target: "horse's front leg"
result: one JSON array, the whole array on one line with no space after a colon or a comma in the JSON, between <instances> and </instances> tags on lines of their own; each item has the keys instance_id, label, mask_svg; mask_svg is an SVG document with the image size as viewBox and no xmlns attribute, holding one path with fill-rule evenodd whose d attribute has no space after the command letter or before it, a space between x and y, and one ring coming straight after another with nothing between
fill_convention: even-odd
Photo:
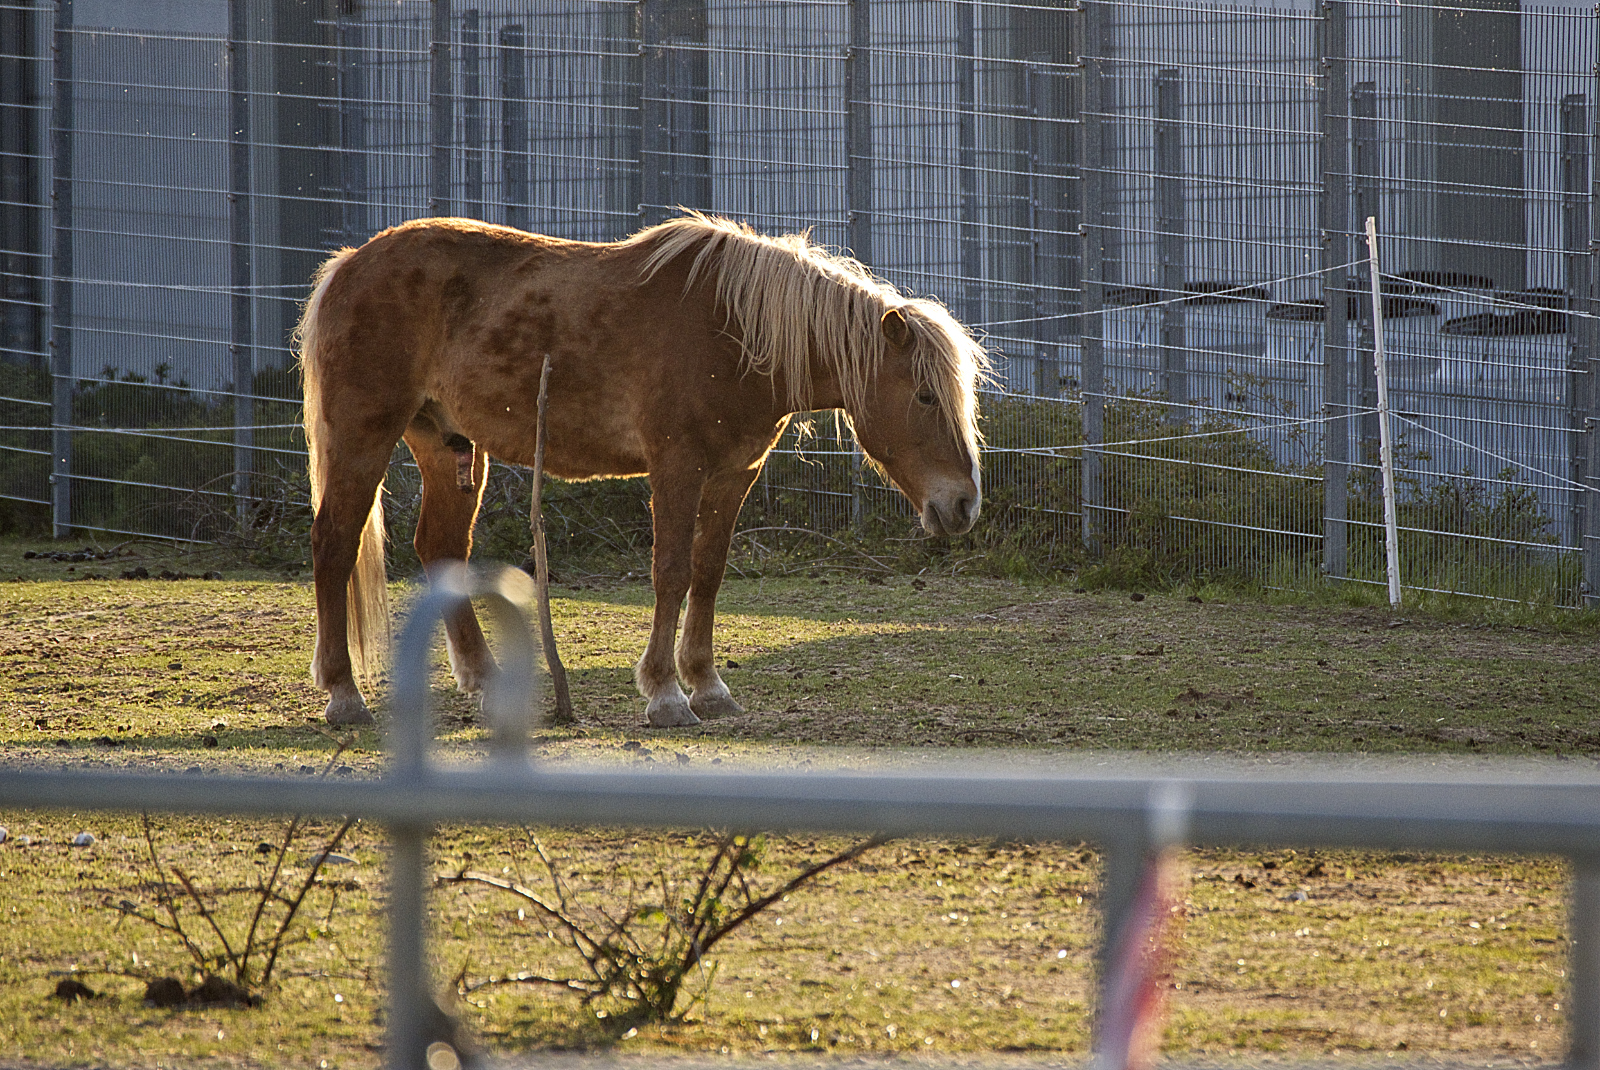
<instances>
[{"instance_id":1,"label":"horse's front leg","mask_svg":"<svg viewBox=\"0 0 1600 1070\"><path fill-rule=\"evenodd\" d=\"M721 476L709 481L702 495L692 552L692 575L681 640L676 651L678 674L691 690L689 707L699 718L710 719L744 713L716 670L712 644L716 599L724 574L733 531L743 502L760 469L749 469Z\"/></svg>"},{"instance_id":2,"label":"horse's front leg","mask_svg":"<svg viewBox=\"0 0 1600 1070\"><path fill-rule=\"evenodd\" d=\"M698 725L699 721L678 682L674 668L673 651L680 611L690 584L695 522L704 483L703 476L651 471L653 538L652 572L655 600L652 628L647 648L635 669L635 682L641 694L648 699L647 716L651 726L660 728Z\"/></svg>"}]
</instances>

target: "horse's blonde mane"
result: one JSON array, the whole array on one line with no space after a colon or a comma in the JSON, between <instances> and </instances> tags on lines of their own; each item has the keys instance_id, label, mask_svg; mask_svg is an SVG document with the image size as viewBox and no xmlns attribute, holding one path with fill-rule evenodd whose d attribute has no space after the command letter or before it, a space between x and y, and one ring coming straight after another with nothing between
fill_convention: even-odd
<instances>
[{"instance_id":1,"label":"horse's blonde mane","mask_svg":"<svg viewBox=\"0 0 1600 1070\"><path fill-rule=\"evenodd\" d=\"M836 255L812 244L807 234L767 236L733 220L691 213L639 232L622 244L649 248L642 272L646 281L679 255L693 254L686 287L707 276L714 279L717 300L738 327L748 368L774 378L781 374L787 386L786 404L797 411L812 408L811 356L814 352L839 380L847 412L861 412L888 347L880 321L887 310L898 309L912 332L914 370L920 382L932 391L954 434L976 455L981 438L976 423L976 384L989 368L983 349L944 306L933 300L908 298L853 258Z\"/></svg>"}]
</instances>

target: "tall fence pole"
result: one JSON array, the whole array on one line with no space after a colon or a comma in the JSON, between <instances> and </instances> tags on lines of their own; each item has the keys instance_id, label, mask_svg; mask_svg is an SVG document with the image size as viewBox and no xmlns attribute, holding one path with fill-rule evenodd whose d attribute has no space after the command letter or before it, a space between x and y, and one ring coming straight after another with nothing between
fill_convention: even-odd
<instances>
[{"instance_id":1,"label":"tall fence pole","mask_svg":"<svg viewBox=\"0 0 1600 1070\"><path fill-rule=\"evenodd\" d=\"M1349 149L1347 117L1346 12L1344 0L1323 0L1320 32L1322 76L1319 103L1321 123L1321 190L1319 208L1321 220L1321 293L1324 303L1324 322L1321 352L1323 388L1323 533L1322 566L1324 575L1339 579L1347 574L1347 531L1349 431L1347 419L1348 369L1347 265L1350 261L1349 224Z\"/></svg>"},{"instance_id":2,"label":"tall fence pole","mask_svg":"<svg viewBox=\"0 0 1600 1070\"><path fill-rule=\"evenodd\" d=\"M429 213L435 216L452 215L451 196L452 183L451 164L451 151L454 133L451 58L451 0L431 0L429 63L429 87L431 155L429 173Z\"/></svg>"},{"instance_id":3,"label":"tall fence pole","mask_svg":"<svg viewBox=\"0 0 1600 1070\"><path fill-rule=\"evenodd\" d=\"M671 177L669 108L665 45L665 0L640 0L641 52L640 115L640 142L641 202L638 208L640 227L649 226L665 220Z\"/></svg>"},{"instance_id":4,"label":"tall fence pole","mask_svg":"<svg viewBox=\"0 0 1600 1070\"><path fill-rule=\"evenodd\" d=\"M1187 219L1184 183L1183 141L1181 121L1182 99L1181 72L1176 69L1162 69L1156 76L1156 119L1154 139L1157 233L1161 301L1160 320L1161 386L1172 406L1171 417L1185 419L1189 399L1184 295L1187 283L1186 244Z\"/></svg>"},{"instance_id":5,"label":"tall fence pole","mask_svg":"<svg viewBox=\"0 0 1600 1070\"><path fill-rule=\"evenodd\" d=\"M63 539L71 534L71 475L73 463L73 367L72 344L73 310L73 149L74 117L73 46L74 24L73 0L57 0L53 35L52 164L52 232L50 354L52 389L52 522L54 538Z\"/></svg>"},{"instance_id":6,"label":"tall fence pole","mask_svg":"<svg viewBox=\"0 0 1600 1070\"><path fill-rule=\"evenodd\" d=\"M1351 164L1356 224L1369 217L1381 218L1378 200L1378 144L1376 114L1376 83L1368 81L1356 84L1350 97L1351 127ZM1380 433L1375 408L1375 364L1370 359L1354 360L1358 386L1358 405L1354 420L1360 452L1356 462L1370 466ZM1371 351L1376 342L1367 334L1375 329L1371 317L1365 310L1365 303L1346 298L1360 309L1362 332L1360 350L1363 356Z\"/></svg>"},{"instance_id":7,"label":"tall fence pole","mask_svg":"<svg viewBox=\"0 0 1600 1070\"><path fill-rule=\"evenodd\" d=\"M1584 604L1591 606L1600 605L1600 403L1600 390L1596 383L1596 335L1594 289L1595 281L1592 215L1600 209L1591 203L1593 191L1590 114L1582 94L1565 96L1560 105L1562 209L1568 304L1568 396L1571 449L1570 479L1587 490L1573 490L1572 522L1582 567Z\"/></svg>"},{"instance_id":8,"label":"tall fence pole","mask_svg":"<svg viewBox=\"0 0 1600 1070\"><path fill-rule=\"evenodd\" d=\"M976 54L975 2L959 0L954 4L958 151L957 165L959 240L959 290L963 295L962 314L968 323L984 320L983 242L979 227L980 210L977 149Z\"/></svg>"},{"instance_id":9,"label":"tall fence pole","mask_svg":"<svg viewBox=\"0 0 1600 1070\"><path fill-rule=\"evenodd\" d=\"M229 149L229 190L231 314L230 346L234 395L234 463L233 490L236 510L242 517L249 508L254 460L254 325L252 192L249 47L250 37L249 0L230 0L227 50L230 96Z\"/></svg>"},{"instance_id":10,"label":"tall fence pole","mask_svg":"<svg viewBox=\"0 0 1600 1070\"><path fill-rule=\"evenodd\" d=\"M463 159L465 171L465 193L462 215L482 220L484 214L484 190L483 99L481 67L480 11L475 8L464 11L461 36L462 66Z\"/></svg>"},{"instance_id":11,"label":"tall fence pole","mask_svg":"<svg viewBox=\"0 0 1600 1070\"><path fill-rule=\"evenodd\" d=\"M849 41L844 70L847 228L852 255L871 268L873 261L873 154L871 36L871 0L849 0L848 27ZM862 482L863 457L857 444L852 451L851 499L852 523L858 527L866 521L866 504Z\"/></svg>"},{"instance_id":12,"label":"tall fence pole","mask_svg":"<svg viewBox=\"0 0 1600 1070\"><path fill-rule=\"evenodd\" d=\"M1104 441L1105 384L1104 347L1104 300L1107 182L1104 138L1111 125L1105 121L1104 108L1107 73L1103 67L1109 51L1109 6L1101 0L1085 0L1082 16L1085 25L1081 58L1083 100L1081 138L1082 217L1080 223L1082 285L1079 324L1082 361L1081 403L1083 445L1080 476L1083 545L1095 555L1103 551L1106 506L1102 458L1096 447Z\"/></svg>"},{"instance_id":13,"label":"tall fence pole","mask_svg":"<svg viewBox=\"0 0 1600 1070\"><path fill-rule=\"evenodd\" d=\"M523 24L512 24L501 27L498 34L499 85L501 104L502 192L506 225L528 230L531 225L531 140L527 80L528 58Z\"/></svg>"},{"instance_id":14,"label":"tall fence pole","mask_svg":"<svg viewBox=\"0 0 1600 1070\"><path fill-rule=\"evenodd\" d=\"M368 93L366 77L365 30L359 8L352 0L340 0L337 23L337 41L339 70L340 168L342 198L341 227L345 243L357 245L367 237L369 228L366 209L368 197L367 109Z\"/></svg>"},{"instance_id":15,"label":"tall fence pole","mask_svg":"<svg viewBox=\"0 0 1600 1070\"><path fill-rule=\"evenodd\" d=\"M1381 483L1385 537L1385 558L1389 602L1392 608L1398 608L1401 601L1396 493L1392 433L1389 402L1387 362L1383 336L1383 320L1381 290L1381 275L1376 218L1368 216L1365 225L1370 260L1370 296L1374 329L1374 366L1377 418L1379 424Z\"/></svg>"}]
</instances>

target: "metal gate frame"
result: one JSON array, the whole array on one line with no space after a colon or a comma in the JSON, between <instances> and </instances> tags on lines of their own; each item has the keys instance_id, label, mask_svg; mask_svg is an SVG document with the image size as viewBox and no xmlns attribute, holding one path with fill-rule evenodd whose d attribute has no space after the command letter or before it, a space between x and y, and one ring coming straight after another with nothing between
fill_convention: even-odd
<instances>
[{"instance_id":1,"label":"metal gate frame","mask_svg":"<svg viewBox=\"0 0 1600 1070\"><path fill-rule=\"evenodd\" d=\"M388 1066L405 1070L426 1068L425 1010L431 999L425 959L425 840L435 823L507 823L678 828L714 827L1095 842L1103 848L1101 964L1128 924L1140 879L1153 855L1166 846L1242 844L1559 855L1574 864L1569 917L1569 1068L1600 1070L1600 783L1531 782L1507 765L1488 764L1473 779L1427 782L1421 765L1390 767L1388 776L1176 774L1149 761L1112 776L1007 774L966 761L913 774L883 766L803 773L552 771L531 760L528 737L536 666L524 575L511 569L489 574L446 570L418 602L397 644L388 767L377 780L349 781L19 769L0 765L0 806L253 815L298 813L355 816L387 825L390 839ZM485 697L485 714L494 731L491 756L482 763L446 765L431 758L427 675L432 634L443 617L472 597L488 608L507 638L499 686Z\"/></svg>"}]
</instances>

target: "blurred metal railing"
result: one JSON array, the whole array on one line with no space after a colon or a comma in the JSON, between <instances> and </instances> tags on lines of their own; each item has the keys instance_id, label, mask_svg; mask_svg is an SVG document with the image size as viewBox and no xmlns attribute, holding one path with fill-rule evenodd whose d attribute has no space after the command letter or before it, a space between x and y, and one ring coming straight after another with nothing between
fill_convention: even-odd
<instances>
[{"instance_id":1,"label":"blurred metal railing","mask_svg":"<svg viewBox=\"0 0 1600 1070\"><path fill-rule=\"evenodd\" d=\"M424 846L430 827L441 822L826 831L1093 842L1103 849L1101 968L1133 922L1130 907L1157 854L1174 845L1248 844L1564 855L1574 864L1569 921L1569 1067L1600 1070L1600 783L1539 782L1482 764L1469 779L1427 782L1420 767L1409 781L1401 764L1377 778L1302 771L1294 775L1218 776L1129 765L1116 776L1026 775L954 763L915 773L883 766L798 774L554 771L531 761L527 745L535 666L534 644L524 611L527 577L510 570L486 576L461 570L442 575L416 606L397 644L388 765L379 778L363 781L22 769L0 765L0 805L189 813L351 815L383 823L390 833L389 1067L419 1070L426 1065L425 1010L432 1000L426 966ZM470 597L480 599L502 627L504 672L484 703L494 734L490 758L478 764L446 765L429 755L428 653L441 618Z\"/></svg>"}]
</instances>

